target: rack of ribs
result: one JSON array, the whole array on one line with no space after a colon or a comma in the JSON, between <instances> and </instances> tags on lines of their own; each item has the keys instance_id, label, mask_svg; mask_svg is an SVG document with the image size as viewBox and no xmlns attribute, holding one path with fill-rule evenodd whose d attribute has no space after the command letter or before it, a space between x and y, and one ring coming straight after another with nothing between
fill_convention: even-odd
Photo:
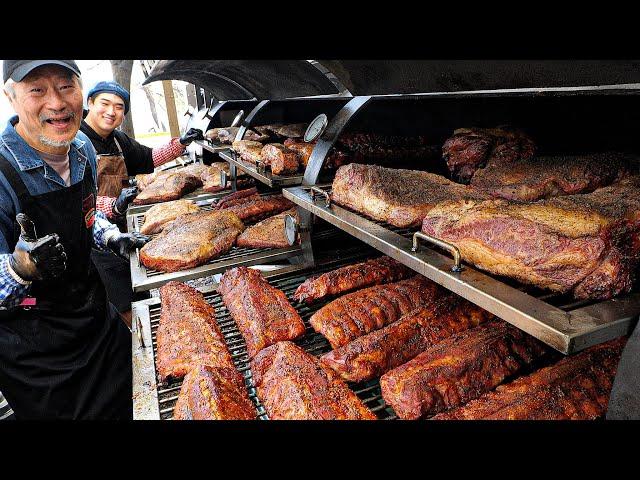
<instances>
[{"instance_id":1,"label":"rack of ribs","mask_svg":"<svg viewBox=\"0 0 640 480\"><path fill-rule=\"evenodd\" d=\"M259 271L245 267L236 267L225 272L221 278L218 289L226 306L237 325L246 342L247 350L250 358L254 357L259 351L266 347L282 340L292 340L304 334L305 326L297 311L290 305L284 293L280 290L270 285Z\"/></svg>"},{"instance_id":2,"label":"rack of ribs","mask_svg":"<svg viewBox=\"0 0 640 480\"><path fill-rule=\"evenodd\" d=\"M550 352L541 342L503 321L491 321L477 327L453 335L429 348L405 364L382 375L380 382L383 397L401 419L416 419L426 415L431 415L463 404L493 389L507 378L521 371Z\"/></svg>"},{"instance_id":3,"label":"rack of ribs","mask_svg":"<svg viewBox=\"0 0 640 480\"><path fill-rule=\"evenodd\" d=\"M493 315L458 296L442 289L441 294L433 303L412 311L393 323L355 339L345 345L323 355L320 360L340 374L343 379L355 382L369 380L405 363L432 346L454 334L479 325L491 319Z\"/></svg>"},{"instance_id":4,"label":"rack of ribs","mask_svg":"<svg viewBox=\"0 0 640 480\"><path fill-rule=\"evenodd\" d=\"M487 166L493 165L508 164L520 158L528 158L534 155L536 147L532 139L523 132L509 127L499 127L495 128L463 128L455 130L453 136L446 140L442 147L442 153L452 178L462 183L468 183L473 178L477 171Z\"/></svg>"},{"instance_id":5,"label":"rack of ribs","mask_svg":"<svg viewBox=\"0 0 640 480\"><path fill-rule=\"evenodd\" d=\"M184 379L174 410L173 420L255 420L256 412L245 387L243 378L235 368L220 368L207 365L199 365L191 370Z\"/></svg>"},{"instance_id":6,"label":"rack of ribs","mask_svg":"<svg viewBox=\"0 0 640 480\"><path fill-rule=\"evenodd\" d=\"M617 182L635 172L640 164L638 157L617 152L564 156L535 156L506 163L491 165L476 172L471 181L472 186L494 197L524 201L534 201L555 196L591 192L598 188Z\"/></svg>"},{"instance_id":7,"label":"rack of ribs","mask_svg":"<svg viewBox=\"0 0 640 480\"><path fill-rule=\"evenodd\" d=\"M244 230L244 225L237 215L224 209L223 211L207 211L183 215L179 217L163 230L158 236L142 247L140 251L140 260L146 267L161 271L170 272L191 268L204 264L210 260L227 252L233 246L237 236Z\"/></svg>"},{"instance_id":8,"label":"rack of ribs","mask_svg":"<svg viewBox=\"0 0 640 480\"><path fill-rule=\"evenodd\" d=\"M381 257L350 265L308 279L299 286L293 295L294 301L311 303L329 296L334 296L362 288L377 285L399 281L415 275L414 271L386 255Z\"/></svg>"},{"instance_id":9,"label":"rack of ribs","mask_svg":"<svg viewBox=\"0 0 640 480\"><path fill-rule=\"evenodd\" d=\"M602 417L606 412L611 391L621 354L627 338L619 338L587 349L577 354L566 357L555 364L541 369L529 375L517 379L510 383L497 387L495 391L487 393L459 408L436 415L433 419L442 420L485 420L592 420Z\"/></svg>"},{"instance_id":10,"label":"rack of ribs","mask_svg":"<svg viewBox=\"0 0 640 480\"><path fill-rule=\"evenodd\" d=\"M235 213L242 221L251 222L283 212L296 206L281 194L265 196L260 196L256 194L233 200L230 200L217 208L217 209Z\"/></svg>"},{"instance_id":11,"label":"rack of ribs","mask_svg":"<svg viewBox=\"0 0 640 480\"><path fill-rule=\"evenodd\" d=\"M251 362L251 369L258 396L265 407L270 419L299 420L375 420L376 416L366 408L364 404L331 369L323 366L319 360L291 342L281 341L261 351Z\"/></svg>"},{"instance_id":12,"label":"rack of ribs","mask_svg":"<svg viewBox=\"0 0 640 480\"><path fill-rule=\"evenodd\" d=\"M278 175L297 173L300 162L298 153L279 143L272 143L264 146L261 151L261 157L264 164L271 167L272 174Z\"/></svg>"},{"instance_id":13,"label":"rack of ribs","mask_svg":"<svg viewBox=\"0 0 640 480\"><path fill-rule=\"evenodd\" d=\"M354 210L376 220L386 222L397 227L419 227L423 218L434 205L445 200L459 200L469 198L484 199L488 196L475 191L469 187L455 183L439 175L415 170L393 169L370 165L352 163L338 168L333 182L331 198L336 203Z\"/></svg>"},{"instance_id":14,"label":"rack of ribs","mask_svg":"<svg viewBox=\"0 0 640 480\"><path fill-rule=\"evenodd\" d=\"M176 200L153 206L144 214L144 223L140 229L140 232L147 235L156 234L162 231L167 224L180 216L185 214L199 212L199 207L189 200Z\"/></svg>"},{"instance_id":15,"label":"rack of ribs","mask_svg":"<svg viewBox=\"0 0 640 480\"><path fill-rule=\"evenodd\" d=\"M254 225L247 228L243 233L239 235L236 241L237 247L252 248L285 248L290 246L285 234L285 215L289 214L295 217L298 211L294 208L266 219Z\"/></svg>"},{"instance_id":16,"label":"rack of ribs","mask_svg":"<svg viewBox=\"0 0 640 480\"><path fill-rule=\"evenodd\" d=\"M175 171L165 175L163 174L159 175L141 191L133 201L133 205L144 205L154 203L176 200L202 186L202 182L199 175Z\"/></svg>"},{"instance_id":17,"label":"rack of ribs","mask_svg":"<svg viewBox=\"0 0 640 480\"><path fill-rule=\"evenodd\" d=\"M310 323L315 330L325 336L334 349L342 346L357 338L398 320L404 315L418 307L432 304L442 293L442 288L419 274L411 278L394 283L366 288L343 296L331 302L320 309L311 316Z\"/></svg>"},{"instance_id":18,"label":"rack of ribs","mask_svg":"<svg viewBox=\"0 0 640 480\"><path fill-rule=\"evenodd\" d=\"M169 379L181 379L193 368L204 364L216 367L235 369L234 365L216 321L214 308L205 301L201 293L186 284L173 281L160 287L161 307L160 321L157 331L157 368L161 381L165 382Z\"/></svg>"},{"instance_id":19,"label":"rack of ribs","mask_svg":"<svg viewBox=\"0 0 640 480\"><path fill-rule=\"evenodd\" d=\"M556 197L527 204L502 200L445 202L433 208L424 219L421 231L456 245L459 249L464 260L492 273L513 278L524 283L563 293L571 291L578 299L606 299L631 290L640 253L640 177L630 177L610 186L599 189L591 193Z\"/></svg>"}]
</instances>

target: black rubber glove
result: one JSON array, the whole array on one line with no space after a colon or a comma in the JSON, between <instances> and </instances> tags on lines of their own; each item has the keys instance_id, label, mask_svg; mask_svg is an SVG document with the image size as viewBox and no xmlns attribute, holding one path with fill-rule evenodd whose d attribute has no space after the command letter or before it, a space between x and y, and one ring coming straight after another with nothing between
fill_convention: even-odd
<instances>
[{"instance_id":1,"label":"black rubber glove","mask_svg":"<svg viewBox=\"0 0 640 480\"><path fill-rule=\"evenodd\" d=\"M129 205L137 195L138 191L137 187L129 187L121 190L120 194L113 205L112 210L115 216L121 216L125 214Z\"/></svg>"},{"instance_id":2,"label":"black rubber glove","mask_svg":"<svg viewBox=\"0 0 640 480\"><path fill-rule=\"evenodd\" d=\"M16 220L20 226L21 232L19 239L9 261L12 268L22 279L30 281L35 280L47 280L60 276L66 268L66 262L67 256L57 234L51 234L41 238L37 238L34 225L27 215L21 213L16 216Z\"/></svg>"},{"instance_id":3,"label":"black rubber glove","mask_svg":"<svg viewBox=\"0 0 640 480\"><path fill-rule=\"evenodd\" d=\"M182 145L186 146L195 140L203 140L204 138L202 130L194 128L190 128L187 132L180 137L179 141Z\"/></svg>"},{"instance_id":4,"label":"black rubber glove","mask_svg":"<svg viewBox=\"0 0 640 480\"><path fill-rule=\"evenodd\" d=\"M115 254L128 261L130 252L143 246L152 238L148 236L135 232L133 233L121 233L112 237L108 240L107 245Z\"/></svg>"}]
</instances>

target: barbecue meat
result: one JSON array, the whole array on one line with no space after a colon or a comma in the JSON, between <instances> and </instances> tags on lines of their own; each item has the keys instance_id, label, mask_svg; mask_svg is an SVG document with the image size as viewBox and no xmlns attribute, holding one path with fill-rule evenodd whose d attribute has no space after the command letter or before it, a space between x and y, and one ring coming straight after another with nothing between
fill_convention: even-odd
<instances>
[{"instance_id":1,"label":"barbecue meat","mask_svg":"<svg viewBox=\"0 0 640 480\"><path fill-rule=\"evenodd\" d=\"M285 215L289 214L295 217L298 214L296 209L289 210L268 218L246 229L237 239L236 243L237 247L250 248L285 248L290 246L285 235Z\"/></svg>"},{"instance_id":2,"label":"barbecue meat","mask_svg":"<svg viewBox=\"0 0 640 480\"><path fill-rule=\"evenodd\" d=\"M308 123L299 123L295 124L290 124L279 126L271 129L277 135L281 137L294 138L302 138L308 126Z\"/></svg>"},{"instance_id":3,"label":"barbecue meat","mask_svg":"<svg viewBox=\"0 0 640 480\"><path fill-rule=\"evenodd\" d=\"M348 132L340 135L336 143L349 150L354 151L363 148L368 148L373 145L376 146L396 147L400 148L426 146L428 142L426 136L413 136L387 135L368 132Z\"/></svg>"},{"instance_id":4,"label":"barbecue meat","mask_svg":"<svg viewBox=\"0 0 640 480\"><path fill-rule=\"evenodd\" d=\"M476 172L472 180L471 185L493 196L512 200L533 201L554 196L587 193L620 180L637 170L638 161L637 157L614 152L609 153L568 156L536 156L501 164L491 165Z\"/></svg>"},{"instance_id":5,"label":"barbecue meat","mask_svg":"<svg viewBox=\"0 0 640 480\"><path fill-rule=\"evenodd\" d=\"M182 384L179 396L174 409L173 420L255 420L256 412L245 387L243 378L235 368L219 368L206 365L199 365L191 370L186 376Z\"/></svg>"},{"instance_id":6,"label":"barbecue meat","mask_svg":"<svg viewBox=\"0 0 640 480\"><path fill-rule=\"evenodd\" d=\"M390 284L366 288L343 296L324 306L311 316L310 323L315 330L326 337L334 349L338 348L359 337L398 320L402 316L419 307L431 304L443 291L438 285L422 276L416 275L415 277Z\"/></svg>"},{"instance_id":7,"label":"barbecue meat","mask_svg":"<svg viewBox=\"0 0 640 480\"><path fill-rule=\"evenodd\" d=\"M455 333L474 327L492 318L491 314L456 295L441 288L441 294L428 306L421 307L405 315L399 320L352 341L343 346L329 352L321 357L322 361L341 375L343 379L356 382L371 379L405 363L423 351Z\"/></svg>"},{"instance_id":8,"label":"barbecue meat","mask_svg":"<svg viewBox=\"0 0 640 480\"><path fill-rule=\"evenodd\" d=\"M316 277L310 278L299 286L293 296L294 300L301 302L311 303L317 300L322 299L330 295L337 295L370 286L399 281L416 275L412 270L389 257L385 256L363 262L339 268Z\"/></svg>"},{"instance_id":9,"label":"barbecue meat","mask_svg":"<svg viewBox=\"0 0 640 480\"><path fill-rule=\"evenodd\" d=\"M149 174L141 174L135 175L136 182L139 192L141 192L161 174L166 175L170 172L155 171Z\"/></svg>"},{"instance_id":10,"label":"barbecue meat","mask_svg":"<svg viewBox=\"0 0 640 480\"><path fill-rule=\"evenodd\" d=\"M426 233L454 244L458 247L464 260L492 273L507 276L528 284L558 292L573 292L576 298L605 299L630 290L634 279L634 272L640 256L640 178L633 177L591 193L557 197L527 204L503 200L446 202L432 209L425 217L422 230Z\"/></svg>"},{"instance_id":11,"label":"barbecue meat","mask_svg":"<svg viewBox=\"0 0 640 480\"><path fill-rule=\"evenodd\" d=\"M443 143L442 151L443 157L447 164L451 177L460 182L467 183L471 180L477 170L481 169L488 165L495 165L508 164L520 158L528 158L534 155L536 148L535 144L531 138L521 131L508 127L499 127L497 128L463 128L455 130L453 136Z\"/></svg>"},{"instance_id":12,"label":"barbecue meat","mask_svg":"<svg viewBox=\"0 0 640 480\"><path fill-rule=\"evenodd\" d=\"M215 162L208 167L208 169L201 174L201 179L203 182L203 191L214 193L225 189L227 185L221 185L220 175L221 171L225 171L229 176L230 171L228 162Z\"/></svg>"},{"instance_id":13,"label":"barbecue meat","mask_svg":"<svg viewBox=\"0 0 640 480\"><path fill-rule=\"evenodd\" d=\"M181 379L193 368L203 364L217 367L234 369L234 364L225 344L224 339L215 319L215 309L207 303L201 293L186 284L172 281L160 287L161 307L161 313L159 325L157 331L157 368L160 380L165 383L168 379Z\"/></svg>"},{"instance_id":14,"label":"barbecue meat","mask_svg":"<svg viewBox=\"0 0 640 480\"><path fill-rule=\"evenodd\" d=\"M296 173L299 166L298 153L286 147L282 144L277 143L273 143L264 146L261 152L262 159L265 165L271 166L272 173L278 175Z\"/></svg>"},{"instance_id":15,"label":"barbecue meat","mask_svg":"<svg viewBox=\"0 0 640 480\"><path fill-rule=\"evenodd\" d=\"M304 334L305 330L304 324L297 312L289 303L284 293L280 290L271 286L264 278L259 271L245 267L238 267L226 271L221 278L218 289L227 308L234 319L246 343L248 353L251 358L264 348L282 340L292 340Z\"/></svg>"},{"instance_id":16,"label":"barbecue meat","mask_svg":"<svg viewBox=\"0 0 640 480\"><path fill-rule=\"evenodd\" d=\"M256 186L251 188L234 192L218 200L213 206L213 208L218 209L222 209L226 207L246 202L246 197L251 197L254 199L260 198Z\"/></svg>"},{"instance_id":17,"label":"barbecue meat","mask_svg":"<svg viewBox=\"0 0 640 480\"><path fill-rule=\"evenodd\" d=\"M235 213L242 220L248 222L252 222L287 210L295 206L293 203L286 199L281 195L271 195L267 196L249 196L244 198L245 201L234 205L224 204L220 209Z\"/></svg>"},{"instance_id":18,"label":"barbecue meat","mask_svg":"<svg viewBox=\"0 0 640 480\"><path fill-rule=\"evenodd\" d=\"M159 175L149 184L144 189L133 201L133 205L143 205L176 200L202 186L202 182L198 175L176 171Z\"/></svg>"},{"instance_id":19,"label":"barbecue meat","mask_svg":"<svg viewBox=\"0 0 640 480\"><path fill-rule=\"evenodd\" d=\"M270 137L269 135L264 133L260 133L250 129L247 129L243 137L243 140L253 141L260 142L264 142L269 141Z\"/></svg>"},{"instance_id":20,"label":"barbecue meat","mask_svg":"<svg viewBox=\"0 0 640 480\"><path fill-rule=\"evenodd\" d=\"M412 227L419 226L427 212L436 204L442 201L470 198L484 199L486 195L480 194L468 187L454 183L441 176L421 171L385 168L373 165L364 165L352 163L338 168L332 187L332 199L335 203L352 209L376 220L383 221L398 227Z\"/></svg>"},{"instance_id":21,"label":"barbecue meat","mask_svg":"<svg viewBox=\"0 0 640 480\"><path fill-rule=\"evenodd\" d=\"M199 208L192 202L188 200L177 200L153 206L144 214L144 223L140 229L140 232L147 235L155 234L161 232L168 223L174 220L178 217L185 214L198 212Z\"/></svg>"},{"instance_id":22,"label":"barbecue meat","mask_svg":"<svg viewBox=\"0 0 640 480\"><path fill-rule=\"evenodd\" d=\"M255 141L243 140L233 141L232 148L238 155L240 155L241 159L253 164L262 160L261 156L261 152L263 147L262 143Z\"/></svg>"},{"instance_id":23,"label":"barbecue meat","mask_svg":"<svg viewBox=\"0 0 640 480\"><path fill-rule=\"evenodd\" d=\"M161 271L171 272L199 266L228 251L233 245L237 236L245 229L241 220L234 213L227 211L205 211L201 212L183 215L175 220L168 226L158 236L142 247L140 251L140 260L146 267Z\"/></svg>"},{"instance_id":24,"label":"barbecue meat","mask_svg":"<svg viewBox=\"0 0 640 480\"><path fill-rule=\"evenodd\" d=\"M221 143L226 144L232 144L237 134L239 127L227 127L225 128L220 128L217 133L218 139Z\"/></svg>"},{"instance_id":25,"label":"barbecue meat","mask_svg":"<svg viewBox=\"0 0 640 480\"><path fill-rule=\"evenodd\" d=\"M380 380L382 394L387 404L391 405L398 416L403 419L416 419L425 415L431 415L463 404L491 390L509 377L521 371L550 351L541 342L503 321L492 321L479 326L456 334L429 348L407 363L383 375Z\"/></svg>"},{"instance_id":26,"label":"barbecue meat","mask_svg":"<svg viewBox=\"0 0 640 480\"><path fill-rule=\"evenodd\" d=\"M451 411L442 413L432 418L437 420L462 419L480 420L484 419L521 420L591 420L603 417L607 409L610 394L622 350L626 342L626 338L620 338L587 349L579 353L564 358L555 364L537 371L527 376L519 378L510 383L499 386L496 390Z\"/></svg>"},{"instance_id":27,"label":"barbecue meat","mask_svg":"<svg viewBox=\"0 0 640 480\"><path fill-rule=\"evenodd\" d=\"M222 128L214 128L206 131L204 134L205 139L207 139L211 141L215 141L219 140L219 133Z\"/></svg>"},{"instance_id":28,"label":"barbecue meat","mask_svg":"<svg viewBox=\"0 0 640 480\"><path fill-rule=\"evenodd\" d=\"M270 419L295 420L373 420L377 418L332 370L323 366L320 361L291 342L282 341L261 351L251 362L251 369L258 396L265 407Z\"/></svg>"},{"instance_id":29,"label":"barbecue meat","mask_svg":"<svg viewBox=\"0 0 640 480\"><path fill-rule=\"evenodd\" d=\"M298 154L298 158L300 165L304 168L306 168L310 157L316 144L316 141L310 143L295 139L290 138L284 141L284 145Z\"/></svg>"}]
</instances>

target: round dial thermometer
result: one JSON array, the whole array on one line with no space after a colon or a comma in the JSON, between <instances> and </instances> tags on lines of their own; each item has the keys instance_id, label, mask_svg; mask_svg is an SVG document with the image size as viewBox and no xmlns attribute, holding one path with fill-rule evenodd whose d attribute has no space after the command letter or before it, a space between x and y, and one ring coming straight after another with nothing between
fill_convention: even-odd
<instances>
[{"instance_id":1,"label":"round dial thermometer","mask_svg":"<svg viewBox=\"0 0 640 480\"><path fill-rule=\"evenodd\" d=\"M328 119L326 114L320 114L315 118L311 121L306 130L303 138L305 142L311 142L317 139L324 131L328 124Z\"/></svg>"}]
</instances>

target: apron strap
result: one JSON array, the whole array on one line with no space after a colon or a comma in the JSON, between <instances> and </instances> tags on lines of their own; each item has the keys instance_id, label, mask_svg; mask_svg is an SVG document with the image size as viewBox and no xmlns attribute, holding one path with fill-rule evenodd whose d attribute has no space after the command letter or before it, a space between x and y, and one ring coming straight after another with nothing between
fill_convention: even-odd
<instances>
[{"instance_id":1,"label":"apron strap","mask_svg":"<svg viewBox=\"0 0 640 480\"><path fill-rule=\"evenodd\" d=\"M118 154L124 158L123 152L121 147L116 137L115 132L113 138L116 146L118 150Z\"/></svg>"},{"instance_id":2,"label":"apron strap","mask_svg":"<svg viewBox=\"0 0 640 480\"><path fill-rule=\"evenodd\" d=\"M22 211L28 212L33 209L34 204L32 196L29 192L24 182L16 170L6 158L0 153L0 172L3 173L9 184L16 194L20 203Z\"/></svg>"}]
</instances>

